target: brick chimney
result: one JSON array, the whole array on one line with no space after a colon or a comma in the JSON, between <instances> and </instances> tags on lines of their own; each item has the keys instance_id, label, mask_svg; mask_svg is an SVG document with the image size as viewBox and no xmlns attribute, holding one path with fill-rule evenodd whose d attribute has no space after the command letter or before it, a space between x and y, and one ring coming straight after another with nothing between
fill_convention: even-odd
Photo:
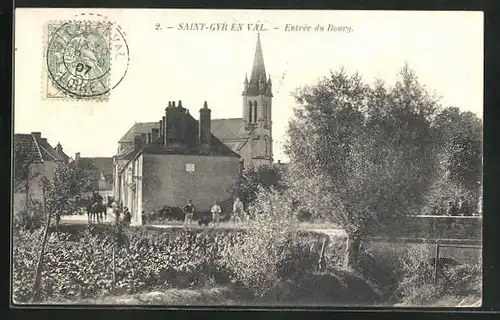
<instances>
[{"instance_id":1,"label":"brick chimney","mask_svg":"<svg viewBox=\"0 0 500 320\"><path fill-rule=\"evenodd\" d=\"M63 153L63 149L61 144L60 143L59 141L58 144L57 144L55 149L58 154L62 154Z\"/></svg>"},{"instance_id":2,"label":"brick chimney","mask_svg":"<svg viewBox=\"0 0 500 320\"><path fill-rule=\"evenodd\" d=\"M157 128L153 128L151 132L152 140L153 143L157 143L159 138L159 129Z\"/></svg>"},{"instance_id":3,"label":"brick chimney","mask_svg":"<svg viewBox=\"0 0 500 320\"><path fill-rule=\"evenodd\" d=\"M31 136L32 134L35 138L36 139L38 140L41 139L41 132L31 132Z\"/></svg>"},{"instance_id":4,"label":"brick chimney","mask_svg":"<svg viewBox=\"0 0 500 320\"><path fill-rule=\"evenodd\" d=\"M143 138L142 134L135 134L134 139L134 150L137 151L141 150L143 148L144 144Z\"/></svg>"},{"instance_id":5,"label":"brick chimney","mask_svg":"<svg viewBox=\"0 0 500 320\"><path fill-rule=\"evenodd\" d=\"M167 120L166 115L162 117L163 126L160 135L161 133L162 141L161 145L166 145L167 139Z\"/></svg>"},{"instance_id":6,"label":"brick chimney","mask_svg":"<svg viewBox=\"0 0 500 320\"><path fill-rule=\"evenodd\" d=\"M159 131L158 133L158 137L161 141L160 145L161 144L163 144L163 135L164 129L163 131L164 124L163 119L159 121L160 125Z\"/></svg>"},{"instance_id":7,"label":"brick chimney","mask_svg":"<svg viewBox=\"0 0 500 320\"><path fill-rule=\"evenodd\" d=\"M75 162L78 162L80 159L80 152L76 152L78 153L75 153Z\"/></svg>"},{"instance_id":8,"label":"brick chimney","mask_svg":"<svg viewBox=\"0 0 500 320\"><path fill-rule=\"evenodd\" d=\"M200 152L209 152L211 147L211 111L208 107L207 102L205 101L202 109L200 109L199 128L198 133L199 131L199 136Z\"/></svg>"}]
</instances>

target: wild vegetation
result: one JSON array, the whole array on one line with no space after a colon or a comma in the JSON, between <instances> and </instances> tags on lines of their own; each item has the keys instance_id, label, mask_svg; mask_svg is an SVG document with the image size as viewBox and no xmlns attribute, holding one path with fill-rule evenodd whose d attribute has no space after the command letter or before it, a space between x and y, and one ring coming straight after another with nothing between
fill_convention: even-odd
<instances>
[{"instance_id":1,"label":"wild vegetation","mask_svg":"<svg viewBox=\"0 0 500 320\"><path fill-rule=\"evenodd\" d=\"M457 184L472 191L480 180L481 168L480 137L476 131L481 130L480 123L470 114L457 114L456 110L442 109L437 98L430 94L408 66L403 66L395 85L388 86L379 80L372 85L365 83L359 74L349 75L343 70L333 72L314 86L298 89L296 95L299 105L295 110L295 115L290 121L285 149L290 158L289 173L291 189L300 204L317 217L337 222L345 229L349 237L349 246L346 262L349 267L356 269L361 243L372 226L386 225L390 229L391 223L411 214L419 214L429 203L429 195L439 180ZM456 118L463 122L451 125ZM458 131L462 136L457 139Z\"/></svg>"}]
</instances>

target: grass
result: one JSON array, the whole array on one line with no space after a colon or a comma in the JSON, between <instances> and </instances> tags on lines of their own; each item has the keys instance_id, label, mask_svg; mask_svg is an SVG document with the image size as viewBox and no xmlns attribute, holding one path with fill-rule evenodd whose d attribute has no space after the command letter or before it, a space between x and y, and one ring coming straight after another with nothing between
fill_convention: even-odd
<instances>
[{"instance_id":1,"label":"grass","mask_svg":"<svg viewBox=\"0 0 500 320\"><path fill-rule=\"evenodd\" d=\"M314 230L335 229L339 229L339 226L333 223L303 222L298 224L300 229L307 230ZM155 221L149 222L146 224L150 226L169 227L184 227L184 221L171 220L169 221ZM216 225L216 227L221 228L233 229L234 228L241 228L246 226L246 223L239 223L225 222L221 222ZM199 226L197 221L193 221L189 226L191 228L205 228L205 226ZM210 222L209 227L212 227L212 224Z\"/></svg>"},{"instance_id":2,"label":"grass","mask_svg":"<svg viewBox=\"0 0 500 320\"><path fill-rule=\"evenodd\" d=\"M228 287L215 287L213 288L191 289L174 289L157 290L133 294L115 295L107 295L94 299L84 299L76 301L56 301L46 302L46 304L75 304L98 305L125 305L129 306L138 305L168 305L172 306L179 305L185 306L194 305L231 305L235 304L236 296Z\"/></svg>"},{"instance_id":3,"label":"grass","mask_svg":"<svg viewBox=\"0 0 500 320\"><path fill-rule=\"evenodd\" d=\"M307 230L319 230L340 229L340 227L334 223L322 222L302 222L298 225L300 229ZM61 219L61 224L88 224L88 219L87 214L74 214L76 215L64 216ZM149 226L168 227L183 227L185 222L177 220L165 220L161 221L155 220L157 221L151 221L145 224ZM244 222L235 224L229 221L225 221L217 224L218 228L230 229L246 227ZM199 226L197 221L193 220L189 227L192 228L204 228L204 226ZM114 220L113 214L108 211L107 220L108 223L112 223ZM210 222L209 227L213 226Z\"/></svg>"},{"instance_id":4,"label":"grass","mask_svg":"<svg viewBox=\"0 0 500 320\"><path fill-rule=\"evenodd\" d=\"M170 288L166 289L159 289L133 294L113 295L109 294L95 299L84 299L76 301L57 301L45 302L49 304L76 304L99 305L125 305L129 306L138 305L187 306L205 305L226 306L310 306L382 305L382 297L378 290L359 276L348 271L337 270L328 273L316 274L307 274L295 280L281 280L269 291L264 295L260 297L253 296L243 287L233 284L226 286L215 285L208 287L185 289Z\"/></svg>"}]
</instances>

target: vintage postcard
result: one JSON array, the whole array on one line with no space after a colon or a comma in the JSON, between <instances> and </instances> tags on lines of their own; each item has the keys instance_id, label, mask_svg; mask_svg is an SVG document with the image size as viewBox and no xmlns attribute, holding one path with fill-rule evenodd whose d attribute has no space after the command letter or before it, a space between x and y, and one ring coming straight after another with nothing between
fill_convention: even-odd
<instances>
[{"instance_id":1,"label":"vintage postcard","mask_svg":"<svg viewBox=\"0 0 500 320\"><path fill-rule=\"evenodd\" d=\"M13 143L11 300L13 306L30 305L183 306L382 307L481 307L482 287L483 12L128 9L37 9L15 10L15 46Z\"/></svg>"}]
</instances>

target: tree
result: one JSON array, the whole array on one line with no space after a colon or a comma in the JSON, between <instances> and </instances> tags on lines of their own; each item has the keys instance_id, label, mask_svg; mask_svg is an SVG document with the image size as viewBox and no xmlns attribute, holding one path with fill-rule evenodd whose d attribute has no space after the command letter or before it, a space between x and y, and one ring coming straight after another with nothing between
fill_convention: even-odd
<instances>
[{"instance_id":1,"label":"tree","mask_svg":"<svg viewBox=\"0 0 500 320\"><path fill-rule=\"evenodd\" d=\"M283 169L276 165L273 164L269 165L264 165L256 167L252 166L246 167L241 174L239 173L235 176L232 184L228 188L228 192L239 197L247 206L256 199L260 187L264 190L269 190L271 187L279 191L284 189L283 180Z\"/></svg>"},{"instance_id":2,"label":"tree","mask_svg":"<svg viewBox=\"0 0 500 320\"><path fill-rule=\"evenodd\" d=\"M88 179L86 171L79 166L77 162L73 161L69 163L58 163L57 168L56 166L54 177L52 181L46 179L44 180L46 193L45 199L48 210L54 215L57 229L62 215L72 214L78 210L80 204L77 198L87 185Z\"/></svg>"},{"instance_id":3,"label":"tree","mask_svg":"<svg viewBox=\"0 0 500 320\"><path fill-rule=\"evenodd\" d=\"M439 133L441 149L441 157L444 168L446 171L449 182L466 189L470 194L475 194L482 175L482 134L483 128L482 121L473 112L461 112L457 107L449 107L442 110L437 116L435 120L435 125Z\"/></svg>"},{"instance_id":4,"label":"tree","mask_svg":"<svg viewBox=\"0 0 500 320\"><path fill-rule=\"evenodd\" d=\"M430 95L418 81L413 71L405 65L399 73L399 79L392 88L387 88L382 81L376 81L373 86L366 84L358 73L350 76L343 69L338 72L333 72L315 85L298 89L295 97L300 106L295 109L294 116L289 122L285 151L290 159L291 188L299 202L315 215L331 220L343 227L349 236L345 262L348 267L356 268L362 239L375 227L394 221L393 217L403 216L417 212L424 202L426 193L435 178L438 166L436 133L430 125L438 107L437 99Z\"/></svg>"},{"instance_id":5,"label":"tree","mask_svg":"<svg viewBox=\"0 0 500 320\"><path fill-rule=\"evenodd\" d=\"M55 170L53 181L42 176L43 198L43 208L47 216L47 222L45 227L44 234L40 251L38 258L37 266L33 291L33 301L36 302L40 300L40 294L41 276L43 268L43 260L46 244L48 237L52 217L55 217L56 230L58 230L60 219L62 215L74 212L77 208L78 204L77 197L87 182L87 178L85 172L80 168L76 162L71 162L68 164L59 162Z\"/></svg>"}]
</instances>

